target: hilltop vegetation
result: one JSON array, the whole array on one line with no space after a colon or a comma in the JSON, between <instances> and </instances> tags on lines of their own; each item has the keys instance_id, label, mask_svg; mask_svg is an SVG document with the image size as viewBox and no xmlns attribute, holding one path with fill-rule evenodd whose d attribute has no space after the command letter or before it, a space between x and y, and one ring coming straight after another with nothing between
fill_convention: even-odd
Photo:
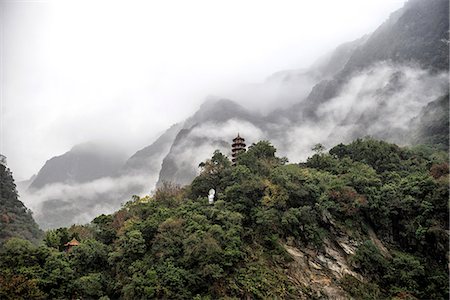
<instances>
[{"instance_id":1,"label":"hilltop vegetation","mask_svg":"<svg viewBox=\"0 0 450 300\"><path fill-rule=\"evenodd\" d=\"M33 219L31 213L18 198L16 187L11 171L4 165L0 163L0 245L6 240L11 237L19 237L33 241L41 240L42 232Z\"/></svg>"},{"instance_id":2,"label":"hilltop vegetation","mask_svg":"<svg viewBox=\"0 0 450 300\"><path fill-rule=\"evenodd\" d=\"M166 183L151 196L133 198L114 214L97 216L90 224L47 231L43 245L38 246L16 238L10 239L0 251L0 299L80 298L85 299L136 299L163 298L167 299L270 298L310 299L339 296L352 297L358 299L413 298L448 299L448 173L447 154L424 147L409 149L367 138L347 145L337 145L326 154L318 144L315 154L302 164L288 164L285 158L275 157L276 150L267 140L252 145L247 152L239 156L237 165L233 167L227 157L216 150L212 158L201 164L201 173L189 186L181 187ZM66 253L63 245L74 237L82 243ZM216 188L216 202L208 206L207 193L210 188Z\"/></svg>"}]
</instances>

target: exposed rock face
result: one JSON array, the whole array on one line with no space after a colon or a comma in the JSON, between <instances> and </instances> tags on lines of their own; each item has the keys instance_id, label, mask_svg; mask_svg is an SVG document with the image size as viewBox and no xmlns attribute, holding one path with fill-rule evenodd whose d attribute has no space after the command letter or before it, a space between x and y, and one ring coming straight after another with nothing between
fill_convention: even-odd
<instances>
[{"instance_id":1,"label":"exposed rock face","mask_svg":"<svg viewBox=\"0 0 450 300\"><path fill-rule=\"evenodd\" d=\"M326 239L324 241L324 250L319 252L311 249L300 249L293 246L283 245L287 252L292 256L293 260L289 265L288 273L291 280L297 284L310 289L319 297L325 297L331 299L348 299L348 294L339 286L339 281L346 274L350 275L361 281L365 280L361 274L357 273L348 261L349 257L356 251L356 241L352 241L347 238L347 240L333 241Z\"/></svg>"},{"instance_id":2,"label":"exposed rock face","mask_svg":"<svg viewBox=\"0 0 450 300\"><path fill-rule=\"evenodd\" d=\"M351 297L341 288L341 281L345 275L349 275L357 279L362 282L367 282L367 280L351 263L350 258L354 255L364 239L370 239L382 254L386 257L392 256L370 227L367 234L368 235L359 233L359 238L352 238L350 233L346 232L340 232L333 220L330 224L333 228L336 235L329 238L325 238L323 242L323 248L320 250L314 250L311 248L300 248L296 246L293 240L288 240L288 243L282 244L293 260L288 265L286 270L288 278L301 290L305 291L303 299L309 299L312 297L316 297L320 299L348 299Z\"/></svg>"}]
</instances>

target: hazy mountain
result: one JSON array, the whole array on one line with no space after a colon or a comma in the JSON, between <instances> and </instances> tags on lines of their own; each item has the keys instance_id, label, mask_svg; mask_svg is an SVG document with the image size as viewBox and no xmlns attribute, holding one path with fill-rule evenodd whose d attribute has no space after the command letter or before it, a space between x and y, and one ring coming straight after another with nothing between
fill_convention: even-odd
<instances>
[{"instance_id":1,"label":"hazy mountain","mask_svg":"<svg viewBox=\"0 0 450 300\"><path fill-rule=\"evenodd\" d=\"M97 212L111 211L117 208L123 201L122 197L125 193L129 199L131 192L137 189L141 184L138 179L130 179L122 180L119 171L126 159L125 155L118 149L105 143L95 142L89 142L74 146L71 150L59 156L53 157L45 163L29 186L22 184L18 187L20 195L24 201L33 211L37 223L44 229L59 227L69 224L88 222Z\"/></svg>"},{"instance_id":2,"label":"hazy mountain","mask_svg":"<svg viewBox=\"0 0 450 300\"><path fill-rule=\"evenodd\" d=\"M83 183L106 176L110 176L116 172L123 164L125 160L123 153L119 152L112 147L93 142L89 142L75 146L69 151L59 156L54 157L47 161L38 173L29 187L31 189L39 189L49 184L58 183Z\"/></svg>"},{"instance_id":3,"label":"hazy mountain","mask_svg":"<svg viewBox=\"0 0 450 300\"><path fill-rule=\"evenodd\" d=\"M271 140L278 150L279 156L286 156L292 161L302 161L310 155L315 144L321 143L326 147L369 135L381 139L402 144L430 143L448 145L448 87L448 1L440 0L419 1L411 0L401 9L393 13L388 20L372 33L351 42L343 44L305 70L288 70L278 72L270 76L263 82L239 88L230 101L220 97L208 99L191 117L171 127L150 145L138 151L126 161L100 148L90 147L76 147L64 155L49 160L39 173L31 186L41 192L28 195L31 203L38 212L36 219L45 221L48 227L86 221L105 210L112 211L135 194L149 193L158 184L168 181L183 185L189 183L199 173L198 165L218 149L226 155L230 155L230 143L239 131L249 145L260 140ZM56 189L42 188L50 183L65 184ZM253 104L252 108L240 106L240 101Z\"/></svg>"},{"instance_id":4,"label":"hazy mountain","mask_svg":"<svg viewBox=\"0 0 450 300\"><path fill-rule=\"evenodd\" d=\"M36 177L36 174L33 174L29 179L20 181L16 183L17 187L18 190L22 191L28 189L29 187Z\"/></svg>"},{"instance_id":5,"label":"hazy mountain","mask_svg":"<svg viewBox=\"0 0 450 300\"><path fill-rule=\"evenodd\" d=\"M316 111L319 105L331 98L337 96L343 86L352 75L370 67L379 62L388 62L392 64L400 64L429 69L435 72L448 70L449 60L448 56L449 24L449 2L445 0L431 0L427 1L417 0L411 0L401 9L391 14L390 18L376 30L360 45L354 49L342 70L331 79L322 81L313 88L306 101L286 110L286 115L293 119L298 118L297 111L302 110L301 117L307 117L316 116Z\"/></svg>"},{"instance_id":6,"label":"hazy mountain","mask_svg":"<svg viewBox=\"0 0 450 300\"><path fill-rule=\"evenodd\" d=\"M285 109L279 109L262 117L258 114L245 111L235 103L206 103L190 120L189 124L195 124L194 128L187 126L179 133L163 163L159 181L171 181L182 184L189 183L196 173L197 164L216 148L228 154L230 141L237 131L252 141L255 135L274 142L281 154L296 160L304 158L309 154L313 145L320 142L329 145L369 135L402 144L410 144L420 140L411 138L413 131L428 132L422 128L440 125L434 122L433 111L429 109L425 116L423 111L430 102L447 93L448 45L448 1L439 0L425 1L413 0L391 15L389 19L371 34L340 46L306 70L281 71L269 77L264 83L254 86L255 92L248 90L246 96L258 99L262 91L273 91L272 98L281 103L290 103L282 97L298 97L296 103ZM422 114L420 126L410 127L411 120ZM302 99L302 86L312 87L306 99ZM252 130L240 130L247 124L251 124ZM439 131L448 133L448 127L441 126ZM233 131L229 126L234 125ZM284 89L285 94L279 91Z\"/></svg>"},{"instance_id":7,"label":"hazy mountain","mask_svg":"<svg viewBox=\"0 0 450 300\"><path fill-rule=\"evenodd\" d=\"M412 120L411 126L414 130L412 132L413 137L412 138L413 142L419 144L432 144L437 146L440 148L448 151L449 143L449 93L429 103L426 107L425 106L418 117Z\"/></svg>"},{"instance_id":8,"label":"hazy mountain","mask_svg":"<svg viewBox=\"0 0 450 300\"><path fill-rule=\"evenodd\" d=\"M0 164L0 244L1 244L10 237L19 237L33 241L37 241L42 236L42 232L33 219L31 211L19 200L14 181L11 171L5 166L7 165Z\"/></svg>"},{"instance_id":9,"label":"hazy mountain","mask_svg":"<svg viewBox=\"0 0 450 300\"><path fill-rule=\"evenodd\" d=\"M263 126L263 119L257 114L253 114L235 102L225 99L210 99L202 104L198 111L184 122L183 129L179 131L166 157L164 158L158 180L158 185L166 181L184 185L189 183L198 174L198 164L202 161L200 157L206 157L211 154L214 150L218 149L227 154L230 150L230 143L233 137L241 130L254 134L260 133Z\"/></svg>"}]
</instances>

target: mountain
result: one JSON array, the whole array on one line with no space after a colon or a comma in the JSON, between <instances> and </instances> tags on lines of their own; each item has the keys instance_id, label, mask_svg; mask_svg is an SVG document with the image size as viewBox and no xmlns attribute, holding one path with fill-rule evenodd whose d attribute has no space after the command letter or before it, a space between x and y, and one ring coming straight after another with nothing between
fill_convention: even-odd
<instances>
[{"instance_id":1,"label":"mountain","mask_svg":"<svg viewBox=\"0 0 450 300\"><path fill-rule=\"evenodd\" d=\"M258 140L271 140L281 155L295 161L303 161L313 153L312 148L320 142L326 149L335 144L369 136L403 145L430 143L446 148L448 137L448 123L445 119L448 108L448 56L448 6L448 0L411 0L393 14L375 31L358 39L341 45L306 69L284 70L271 75L263 82L240 87L231 97L216 97L205 101L193 115L170 128L151 144L138 151L125 162L104 150L87 147L90 151L79 151L75 148L63 155L49 160L36 177L25 198L27 205L36 211L36 220L46 228L77 222L86 222L98 212L115 210L121 203L127 202L133 194L142 195L167 182L183 185L189 184L200 171L198 165L218 149L229 156L231 141L239 132L249 145ZM52 184L62 184L63 194L51 188Z\"/></svg>"},{"instance_id":2,"label":"mountain","mask_svg":"<svg viewBox=\"0 0 450 300\"><path fill-rule=\"evenodd\" d=\"M25 205L19 200L14 181L11 171L2 163L0 166L0 245L8 239L12 237L18 237L35 242L39 240L43 234L33 219L31 211L25 207Z\"/></svg>"},{"instance_id":3,"label":"mountain","mask_svg":"<svg viewBox=\"0 0 450 300\"><path fill-rule=\"evenodd\" d=\"M271 139L282 154L294 160L306 159L315 143L323 143L326 147L336 143L350 141L360 137L371 136L404 145L422 142L445 143L445 132L448 136L448 127L436 109L427 108L430 103L448 93L448 1L442 0L421 1L413 0L408 2L372 33L338 47L330 54L320 59L307 70L296 70L282 71L272 75L263 83L246 87L245 97L259 100L263 103L271 101L283 105L297 100L286 108L275 109L263 116L257 113L258 109L246 111L236 103L209 105L209 109L202 108L191 118L191 122L180 131L162 165L159 182L170 181L183 185L189 183L198 171L197 166L215 147L227 154L231 140L238 131L251 142L258 138ZM429 127L437 128L443 140L419 138L425 136ZM411 121L417 118L423 120L416 126L411 126ZM221 109L210 110L216 106ZM304 92L309 89L309 94Z\"/></svg>"},{"instance_id":4,"label":"mountain","mask_svg":"<svg viewBox=\"0 0 450 300\"><path fill-rule=\"evenodd\" d=\"M225 153L230 152L230 140L237 134L236 130L242 129L248 132L252 131L257 134L262 124L262 119L258 114L254 114L238 104L228 99L210 99L202 104L197 112L183 123L183 129L179 131L171 147L169 152L165 157L162 164L157 186L165 182L171 182L182 185L187 184L198 174L198 165L201 161L201 157L206 157L211 154L214 150L219 149Z\"/></svg>"},{"instance_id":5,"label":"mountain","mask_svg":"<svg viewBox=\"0 0 450 300\"><path fill-rule=\"evenodd\" d=\"M46 233L43 245L35 246L26 241L14 239L6 243L0 252L0 298L5 299L298 299L449 299L449 282L448 157L445 152L410 149L372 139L360 139L348 144L339 144L326 153L317 153L302 163L286 164L284 160L276 156L277 150L267 141L258 142L238 157L236 167L222 154L217 152L205 162L199 176L184 188L164 184L152 196L136 197L114 213L99 215L88 224L53 230ZM212 185L217 191L213 203L209 203L207 194ZM69 250L63 245L74 237L80 243Z\"/></svg>"},{"instance_id":6,"label":"mountain","mask_svg":"<svg viewBox=\"0 0 450 300\"><path fill-rule=\"evenodd\" d=\"M450 3L446 0L409 0L403 8L391 14L390 18L376 30L360 45L354 49L344 67L331 79L322 81L313 88L305 103L298 104L291 109L295 110L303 108L302 116L316 116L316 111L319 105L336 96L352 74L365 70L380 62L388 62L392 64L415 65L421 68L430 70L434 72L448 71L449 60L448 55L449 43L449 19L448 12ZM288 114L292 119L296 115Z\"/></svg>"},{"instance_id":7,"label":"mountain","mask_svg":"<svg viewBox=\"0 0 450 300\"><path fill-rule=\"evenodd\" d=\"M449 94L441 97L430 103L425 107L422 110L419 116L411 121L411 127L414 128L412 140L417 144L427 144L436 145L437 147L448 151L449 143L449 126L450 128L449 119L450 119L449 112Z\"/></svg>"},{"instance_id":8,"label":"mountain","mask_svg":"<svg viewBox=\"0 0 450 300\"><path fill-rule=\"evenodd\" d=\"M120 171L121 174L147 174L151 177L151 174L158 174L160 170L161 164L164 157L169 151L170 147L174 140L178 132L181 128L181 124L175 124L167 130L150 145L138 151L129 158L122 167Z\"/></svg>"},{"instance_id":9,"label":"mountain","mask_svg":"<svg viewBox=\"0 0 450 300\"><path fill-rule=\"evenodd\" d=\"M47 185L57 183L81 183L88 182L106 176L110 176L116 173L123 164L125 160L124 155L113 148L96 142L80 144L75 146L69 151L59 156L54 157L47 161L38 173L29 187L31 189L40 189Z\"/></svg>"},{"instance_id":10,"label":"mountain","mask_svg":"<svg viewBox=\"0 0 450 300\"><path fill-rule=\"evenodd\" d=\"M449 2L445 0L409 0L402 9L392 14L390 18L371 35L366 42L353 53L345 67L343 73L349 73L366 68L376 62L381 60L407 64L417 64L423 68L431 69L437 71L444 70L448 70L449 56L448 58L449 22L448 10L449 8Z\"/></svg>"},{"instance_id":11,"label":"mountain","mask_svg":"<svg viewBox=\"0 0 450 300\"><path fill-rule=\"evenodd\" d=\"M16 183L18 191L22 191L27 190L36 177L36 174L33 174L29 179L20 181Z\"/></svg>"}]
</instances>

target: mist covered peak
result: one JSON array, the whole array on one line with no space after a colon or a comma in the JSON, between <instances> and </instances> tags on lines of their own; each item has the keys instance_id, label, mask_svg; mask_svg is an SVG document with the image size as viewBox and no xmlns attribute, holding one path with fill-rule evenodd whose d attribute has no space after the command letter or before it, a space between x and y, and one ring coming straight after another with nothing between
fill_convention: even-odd
<instances>
[{"instance_id":1,"label":"mist covered peak","mask_svg":"<svg viewBox=\"0 0 450 300\"><path fill-rule=\"evenodd\" d=\"M49 184L58 183L79 183L88 181L113 174L122 166L126 158L123 152L110 144L97 141L88 142L76 145L69 151L61 155L49 159L40 170L30 186L33 189L39 189Z\"/></svg>"},{"instance_id":2,"label":"mist covered peak","mask_svg":"<svg viewBox=\"0 0 450 300\"><path fill-rule=\"evenodd\" d=\"M249 111L239 104L231 100L222 98L209 98L204 102L203 102L199 109L193 116L186 120L186 125L190 127L195 124L204 122L211 121L218 123L226 121L230 119L254 119L254 114L250 113Z\"/></svg>"}]
</instances>

